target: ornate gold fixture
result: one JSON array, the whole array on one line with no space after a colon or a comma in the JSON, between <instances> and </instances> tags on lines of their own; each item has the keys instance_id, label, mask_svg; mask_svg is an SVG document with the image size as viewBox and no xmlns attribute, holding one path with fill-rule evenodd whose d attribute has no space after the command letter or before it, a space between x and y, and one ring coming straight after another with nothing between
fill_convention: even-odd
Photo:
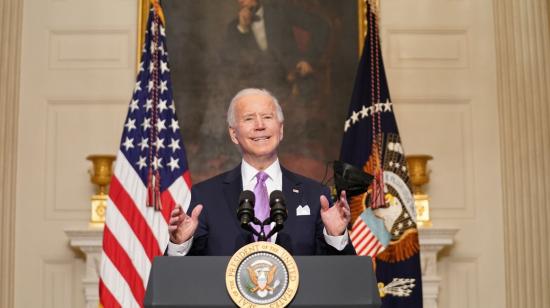
<instances>
[{"instance_id":1,"label":"ornate gold fixture","mask_svg":"<svg viewBox=\"0 0 550 308\"><path fill-rule=\"evenodd\" d=\"M110 183L113 172L112 165L117 156L113 155L90 155L85 158L93 163L93 168L89 170L91 182L98 186L97 193L91 196L91 223L105 223L105 214L107 203L107 188Z\"/></svg>"},{"instance_id":2,"label":"ornate gold fixture","mask_svg":"<svg viewBox=\"0 0 550 308\"><path fill-rule=\"evenodd\" d=\"M413 191L417 215L417 222L418 226L431 227L431 223L429 209L429 197L422 189L423 186L429 182L429 172L427 166L427 162L433 159L433 157L429 155L408 155L406 158L408 166L411 183L413 187Z\"/></svg>"}]
</instances>

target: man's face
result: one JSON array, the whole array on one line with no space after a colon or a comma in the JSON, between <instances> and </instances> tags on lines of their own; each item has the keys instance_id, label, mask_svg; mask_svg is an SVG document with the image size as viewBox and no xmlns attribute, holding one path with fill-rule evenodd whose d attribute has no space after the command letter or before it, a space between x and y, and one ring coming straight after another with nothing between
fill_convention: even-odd
<instances>
[{"instance_id":1,"label":"man's face","mask_svg":"<svg viewBox=\"0 0 550 308\"><path fill-rule=\"evenodd\" d=\"M258 1L256 0L238 0L238 1L240 8L246 8L250 9L254 8L258 6Z\"/></svg>"},{"instance_id":2,"label":"man's face","mask_svg":"<svg viewBox=\"0 0 550 308\"><path fill-rule=\"evenodd\" d=\"M275 105L269 96L261 94L252 94L241 97L236 103L235 108L235 122L234 127L230 127L229 131L232 141L240 147L244 159L250 163L261 160L276 160L278 146L283 137L283 125L277 118Z\"/></svg>"}]
</instances>

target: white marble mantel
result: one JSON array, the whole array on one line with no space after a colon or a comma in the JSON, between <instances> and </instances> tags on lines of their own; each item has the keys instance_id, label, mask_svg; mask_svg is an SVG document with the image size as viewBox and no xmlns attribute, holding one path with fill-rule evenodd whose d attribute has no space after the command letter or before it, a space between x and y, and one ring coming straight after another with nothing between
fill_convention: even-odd
<instances>
[{"instance_id":1,"label":"white marble mantel","mask_svg":"<svg viewBox=\"0 0 550 308\"><path fill-rule=\"evenodd\" d=\"M88 227L66 229L65 232L69 238L70 242L70 246L80 249L86 256L86 268L85 275L82 280L86 304L85 308L97 308L99 303L99 291L98 287L99 279L99 267L102 250L103 226L90 226Z\"/></svg>"},{"instance_id":2,"label":"white marble mantel","mask_svg":"<svg viewBox=\"0 0 550 308\"><path fill-rule=\"evenodd\" d=\"M454 241L454 236L459 229L430 227L428 228L419 228L419 238L421 249L421 260L423 287L424 308L438 308L437 303L441 279L437 271L437 255L443 247L453 245ZM98 290L99 272L99 264L101 253L103 227L88 226L88 227L66 229L65 232L70 240L70 245L81 250L86 256L86 267L85 276L82 280L87 308L97 308L99 300Z\"/></svg>"},{"instance_id":3,"label":"white marble mantel","mask_svg":"<svg viewBox=\"0 0 550 308\"><path fill-rule=\"evenodd\" d=\"M438 308L438 300L441 278L438 274L437 265L437 254L446 246L452 246L454 242L454 237L458 230L459 229L449 228L425 227L427 228L419 228L419 240L421 248L421 263L422 277L423 299L423 308Z\"/></svg>"}]
</instances>

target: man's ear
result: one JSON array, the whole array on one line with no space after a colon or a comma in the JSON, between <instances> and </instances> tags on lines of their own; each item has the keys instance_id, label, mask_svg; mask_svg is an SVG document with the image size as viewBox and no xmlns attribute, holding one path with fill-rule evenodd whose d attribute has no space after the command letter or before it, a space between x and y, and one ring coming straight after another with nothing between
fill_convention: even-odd
<instances>
[{"instance_id":1,"label":"man's ear","mask_svg":"<svg viewBox=\"0 0 550 308\"><path fill-rule=\"evenodd\" d=\"M284 132L284 125L285 124L281 123L280 132L280 140L278 141L282 141L283 140Z\"/></svg>"},{"instance_id":2,"label":"man's ear","mask_svg":"<svg viewBox=\"0 0 550 308\"><path fill-rule=\"evenodd\" d=\"M228 131L232 142L237 145L239 144L236 134L236 129L232 127L228 127Z\"/></svg>"}]
</instances>

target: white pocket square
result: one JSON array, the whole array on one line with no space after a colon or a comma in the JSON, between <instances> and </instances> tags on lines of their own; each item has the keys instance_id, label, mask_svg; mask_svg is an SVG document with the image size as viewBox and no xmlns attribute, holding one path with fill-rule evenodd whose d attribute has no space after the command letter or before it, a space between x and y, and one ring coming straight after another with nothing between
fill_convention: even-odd
<instances>
[{"instance_id":1,"label":"white pocket square","mask_svg":"<svg viewBox=\"0 0 550 308\"><path fill-rule=\"evenodd\" d=\"M297 208L296 213L297 216L306 216L310 215L310 209L308 205L304 205L304 206L299 205Z\"/></svg>"}]
</instances>

